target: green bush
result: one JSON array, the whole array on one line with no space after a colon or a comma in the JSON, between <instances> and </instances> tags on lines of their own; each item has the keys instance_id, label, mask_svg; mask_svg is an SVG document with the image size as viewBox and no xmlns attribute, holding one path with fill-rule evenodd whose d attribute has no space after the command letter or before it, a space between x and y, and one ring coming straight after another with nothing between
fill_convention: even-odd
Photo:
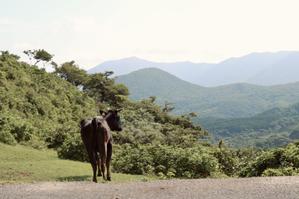
<instances>
[{"instance_id":1,"label":"green bush","mask_svg":"<svg viewBox=\"0 0 299 199\"><path fill-rule=\"evenodd\" d=\"M126 144L121 146L120 146L118 150L113 154L113 159L112 163L114 171L119 172L134 174L142 174L151 173L152 171L152 164L153 160L151 154L148 153L148 148L144 146L139 146L133 147L130 145Z\"/></svg>"},{"instance_id":2,"label":"green bush","mask_svg":"<svg viewBox=\"0 0 299 199\"><path fill-rule=\"evenodd\" d=\"M217 159L220 166L220 170L225 174L228 176L235 176L238 168L238 159L234 151L226 148L217 148L214 153L214 155Z\"/></svg>"},{"instance_id":3,"label":"green bush","mask_svg":"<svg viewBox=\"0 0 299 199\"><path fill-rule=\"evenodd\" d=\"M58 157L61 158L73 160L84 161L88 161L88 159L85 147L83 143L82 142L80 134L79 133L71 136L67 136L67 137L62 145L62 146L59 147L57 151L58 153Z\"/></svg>"},{"instance_id":4,"label":"green bush","mask_svg":"<svg viewBox=\"0 0 299 199\"><path fill-rule=\"evenodd\" d=\"M273 168L266 169L262 174L262 176L291 176L298 175L299 173L299 169L298 169L291 167L284 167L286 168L271 169Z\"/></svg>"},{"instance_id":5,"label":"green bush","mask_svg":"<svg viewBox=\"0 0 299 199\"><path fill-rule=\"evenodd\" d=\"M9 131L2 129L0 132L0 142L4 142L3 143L12 145L16 144L16 139L15 141L14 137Z\"/></svg>"},{"instance_id":6,"label":"green bush","mask_svg":"<svg viewBox=\"0 0 299 199\"><path fill-rule=\"evenodd\" d=\"M255 176L273 176L290 175L294 175L298 173L299 165L299 143L291 143L285 147L276 149L268 150L263 152L250 162L247 166L245 164L239 175L242 177Z\"/></svg>"},{"instance_id":7,"label":"green bush","mask_svg":"<svg viewBox=\"0 0 299 199\"><path fill-rule=\"evenodd\" d=\"M294 143L290 144L284 149L283 157L284 163L283 167L284 166L292 166L296 168L299 168L299 142Z\"/></svg>"},{"instance_id":8,"label":"green bush","mask_svg":"<svg viewBox=\"0 0 299 199\"><path fill-rule=\"evenodd\" d=\"M135 174L145 174L153 172L158 175L164 174L162 175L169 177L180 177L189 178L208 177L214 172L218 171L218 164L217 159L213 156L211 151L207 148L200 146L192 148L181 148L173 146L159 145L146 145L148 146L140 145L135 146L129 145L123 145L115 154L112 162L113 168L116 172L121 172Z\"/></svg>"},{"instance_id":9,"label":"green bush","mask_svg":"<svg viewBox=\"0 0 299 199\"><path fill-rule=\"evenodd\" d=\"M276 149L272 150L266 151L259 156L250 164L246 166L242 170L240 173L241 178L242 177L261 176L264 171L269 168L278 168L280 167L282 162L282 158L283 150L281 149Z\"/></svg>"}]
</instances>

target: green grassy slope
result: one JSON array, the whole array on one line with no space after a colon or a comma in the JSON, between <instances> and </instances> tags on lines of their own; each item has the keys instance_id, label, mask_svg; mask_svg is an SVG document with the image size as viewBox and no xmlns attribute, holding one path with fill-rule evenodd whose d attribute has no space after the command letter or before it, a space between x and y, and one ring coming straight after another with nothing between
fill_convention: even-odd
<instances>
[{"instance_id":1,"label":"green grassy slope","mask_svg":"<svg viewBox=\"0 0 299 199\"><path fill-rule=\"evenodd\" d=\"M57 154L54 150L42 150L42 151L19 145L15 146L7 145L0 143L0 183L18 183L23 182L46 181L91 181L92 170L89 163L84 163L76 161L64 160L58 159ZM152 179L152 178L144 176L122 174L112 173L113 182L120 182L148 180Z\"/></svg>"},{"instance_id":2,"label":"green grassy slope","mask_svg":"<svg viewBox=\"0 0 299 199\"><path fill-rule=\"evenodd\" d=\"M137 100L149 97L150 96L156 96L159 103L164 103L164 101L169 101L175 103L175 112L179 113L198 112L203 117L234 118L252 116L275 107L284 107L290 105L299 101L299 83L290 84L275 86L259 86L242 83L216 87L201 87L184 81L159 69L153 68L147 68L125 75L117 77L117 82L125 84L130 89L130 97Z\"/></svg>"}]
</instances>

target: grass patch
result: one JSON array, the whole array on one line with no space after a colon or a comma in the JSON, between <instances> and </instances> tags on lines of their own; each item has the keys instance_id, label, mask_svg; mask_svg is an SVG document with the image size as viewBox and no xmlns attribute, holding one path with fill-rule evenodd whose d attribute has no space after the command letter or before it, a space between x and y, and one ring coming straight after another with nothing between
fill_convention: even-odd
<instances>
[{"instance_id":1,"label":"grass patch","mask_svg":"<svg viewBox=\"0 0 299 199\"><path fill-rule=\"evenodd\" d=\"M14 146L7 145L0 143L0 183L20 183L25 182L48 181L91 181L92 171L91 167L89 163L84 163L76 161L64 160L59 159L55 151L51 150L38 150L23 146L20 145ZM112 182L144 181L152 180L154 178L145 176L137 175L132 175L113 173L112 176ZM99 182L103 182L99 176L98 178Z\"/></svg>"}]
</instances>

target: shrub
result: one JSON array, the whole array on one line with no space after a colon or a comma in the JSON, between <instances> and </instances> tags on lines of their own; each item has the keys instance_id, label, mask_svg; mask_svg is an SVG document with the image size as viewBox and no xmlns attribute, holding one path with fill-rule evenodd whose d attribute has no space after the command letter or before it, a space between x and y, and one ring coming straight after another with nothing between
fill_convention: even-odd
<instances>
[{"instance_id":1,"label":"shrub","mask_svg":"<svg viewBox=\"0 0 299 199\"><path fill-rule=\"evenodd\" d=\"M282 158L283 150L281 149L276 149L264 152L258 157L250 164L244 167L240 173L241 178L242 177L261 176L264 171L269 168L278 168L280 167L282 162Z\"/></svg>"},{"instance_id":2,"label":"shrub","mask_svg":"<svg viewBox=\"0 0 299 199\"><path fill-rule=\"evenodd\" d=\"M218 170L218 164L217 160L208 149L201 146L192 148L181 148L172 146L160 145L146 145L148 146L140 145L135 146L129 145L123 145L115 154L112 163L114 171L135 174L146 174L152 171L157 175L162 175L168 177L181 177L190 178L207 177Z\"/></svg>"},{"instance_id":3,"label":"shrub","mask_svg":"<svg viewBox=\"0 0 299 199\"><path fill-rule=\"evenodd\" d=\"M262 176L291 176L298 175L299 173L299 169L298 169L291 167L281 167L283 168L274 169L270 168L265 170L262 174Z\"/></svg>"},{"instance_id":4,"label":"shrub","mask_svg":"<svg viewBox=\"0 0 299 199\"><path fill-rule=\"evenodd\" d=\"M9 131L2 129L0 132L0 142L4 142L3 143L12 145L16 144L16 139L15 141L14 137Z\"/></svg>"},{"instance_id":5,"label":"shrub","mask_svg":"<svg viewBox=\"0 0 299 199\"><path fill-rule=\"evenodd\" d=\"M295 143L289 144L284 150L283 156L284 166L292 166L298 168L299 168L299 142L297 142Z\"/></svg>"},{"instance_id":6,"label":"shrub","mask_svg":"<svg viewBox=\"0 0 299 199\"><path fill-rule=\"evenodd\" d=\"M224 173L229 176L231 176L235 175L238 168L238 160L234 151L231 150L226 148L220 148L222 149L217 148L214 153L214 155L217 159L220 167L220 170Z\"/></svg>"},{"instance_id":7,"label":"shrub","mask_svg":"<svg viewBox=\"0 0 299 199\"><path fill-rule=\"evenodd\" d=\"M61 158L73 160L83 161L87 161L88 159L84 144L82 142L80 134L79 133L72 136L67 136L67 137L61 147L59 147L57 151L58 153L58 157Z\"/></svg>"},{"instance_id":8,"label":"shrub","mask_svg":"<svg viewBox=\"0 0 299 199\"><path fill-rule=\"evenodd\" d=\"M153 169L152 168L152 160L153 162L152 156L148 153L147 148L143 146L139 146L133 147L130 145L126 144L121 146L120 147L113 155L113 159L112 163L113 167L113 170L117 172L121 172L133 174L142 174L151 173Z\"/></svg>"}]
</instances>

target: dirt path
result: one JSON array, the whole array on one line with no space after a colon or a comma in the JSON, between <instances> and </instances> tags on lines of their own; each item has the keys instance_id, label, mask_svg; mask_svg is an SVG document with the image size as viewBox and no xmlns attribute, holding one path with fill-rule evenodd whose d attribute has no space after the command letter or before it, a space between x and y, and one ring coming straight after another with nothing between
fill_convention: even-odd
<instances>
[{"instance_id":1,"label":"dirt path","mask_svg":"<svg viewBox=\"0 0 299 199\"><path fill-rule=\"evenodd\" d=\"M231 179L209 179L187 180L170 180L147 182L142 182L115 184L111 183L101 184L97 184L89 182L48 182L32 184L8 185L0 185L0 198L3 199L27 198L38 199L47 199L54 198L61 199L72 198L96 199L107 198L111 199L146 198L154 199L158 198L177 199L191 198L214 199L299 199L299 176L294 177L283 177L261 178Z\"/></svg>"}]
</instances>

